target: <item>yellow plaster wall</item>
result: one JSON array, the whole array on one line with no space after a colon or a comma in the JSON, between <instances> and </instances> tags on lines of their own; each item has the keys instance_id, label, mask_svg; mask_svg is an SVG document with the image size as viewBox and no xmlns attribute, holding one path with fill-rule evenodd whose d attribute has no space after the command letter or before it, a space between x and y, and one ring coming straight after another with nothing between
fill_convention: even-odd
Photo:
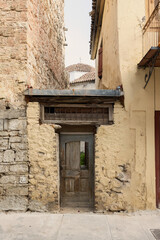
<instances>
[{"instance_id":1,"label":"yellow plaster wall","mask_svg":"<svg viewBox=\"0 0 160 240\"><path fill-rule=\"evenodd\" d=\"M96 165L96 169L101 168L113 172L115 179L115 174L119 169L118 165L124 162L128 167L126 171L130 173L128 183L120 187L122 194L117 192L113 194L112 181L109 180L97 182L96 195L97 209L120 210L125 206L125 210L152 209L156 208L155 177L155 157L154 114L155 110L160 110L160 99L159 95L160 89L160 84L159 80L160 72L158 69L155 70L146 89L143 88L145 84L144 79L145 74L148 73L148 69L144 70L137 69L137 65L142 58L142 19L145 15L145 1L131 0L119 0L115 6L117 9L117 25L111 21L112 27L119 32L117 37L119 67L117 61L114 61L109 49L113 47L108 37L105 41L103 52L108 56L104 56L104 62L107 57L115 68L119 68L120 74L125 96L124 101L125 109L115 108L115 124L112 126L101 127L96 135L99 136L98 145L103 152L101 156L104 161L100 161L100 165ZM103 77L103 82L107 82L103 86L100 84L96 85L100 88L109 88L114 89L117 83L116 77L112 76L111 82L109 77ZM107 36L110 32L106 25L107 17L104 15L101 37ZM104 65L103 71L103 76L113 72L109 67ZM100 206L100 200L105 198ZM107 5L105 5L106 11L108 10ZM99 140L102 135L103 141ZM113 30L113 37L116 35ZM104 142L106 147L102 146ZM100 187L101 193L98 191ZM108 186L111 189L108 191ZM117 120L117 113L119 117ZM106 184L101 184L103 182ZM101 40L100 38L99 45Z\"/></svg>"},{"instance_id":2,"label":"yellow plaster wall","mask_svg":"<svg viewBox=\"0 0 160 240\"><path fill-rule=\"evenodd\" d=\"M119 85L121 85L121 78L119 68L119 57L118 40L117 19L117 9L116 5L117 1L115 0L109 1L111 0L106 0L105 3L104 13L102 23L102 28L100 36L99 44L98 48L100 48L101 42L103 43L103 75L102 80L98 79L98 72L96 72L96 76L97 76L96 80L96 84L98 88L103 89L110 89L115 88ZM98 55L97 53L96 60L96 65L98 65ZM113 81L114 78L114 83Z\"/></svg>"},{"instance_id":3,"label":"yellow plaster wall","mask_svg":"<svg viewBox=\"0 0 160 240\"><path fill-rule=\"evenodd\" d=\"M39 103L35 102L30 102L27 109L28 131L28 149L30 169L29 172L29 209L33 211L53 211L59 208L59 177L58 171L59 173L58 146L58 138L56 133L55 135L54 125L42 124L39 123L40 115L40 107Z\"/></svg>"}]
</instances>

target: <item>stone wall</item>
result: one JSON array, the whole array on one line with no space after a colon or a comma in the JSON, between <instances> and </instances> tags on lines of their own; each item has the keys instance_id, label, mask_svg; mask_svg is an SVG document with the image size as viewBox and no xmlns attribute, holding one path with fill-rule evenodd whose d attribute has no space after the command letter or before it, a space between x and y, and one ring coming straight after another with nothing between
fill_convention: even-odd
<instances>
[{"instance_id":1,"label":"stone wall","mask_svg":"<svg viewBox=\"0 0 160 240\"><path fill-rule=\"evenodd\" d=\"M27 52L27 0L20 1L18 0L12 0L8 1L4 0L1 0L0 9L0 91L0 106L5 105L6 101L10 104L12 104L16 107L19 107L23 105L23 97L22 93L26 87L27 75L26 76Z\"/></svg>"},{"instance_id":2,"label":"stone wall","mask_svg":"<svg viewBox=\"0 0 160 240\"><path fill-rule=\"evenodd\" d=\"M4 210L6 211L11 210L22 211L26 211L28 206L28 163L27 144L26 119L24 110L19 110L12 109L0 112L0 211Z\"/></svg>"},{"instance_id":3,"label":"stone wall","mask_svg":"<svg viewBox=\"0 0 160 240\"><path fill-rule=\"evenodd\" d=\"M114 125L100 126L96 135L95 146L95 205L96 211L109 211L113 212L120 211L134 211L147 208L148 201L147 197L146 176L146 152L143 146L145 145L146 138L145 133L145 126L143 123L146 117L144 112L137 112L133 113L133 123L136 118L136 124L134 125L130 122L129 115L119 103L116 102L114 112ZM154 210L155 204L153 194L149 208Z\"/></svg>"},{"instance_id":4,"label":"stone wall","mask_svg":"<svg viewBox=\"0 0 160 240\"><path fill-rule=\"evenodd\" d=\"M61 89L67 86L67 78L65 77L64 62L64 11L63 13L64 2L59 0L53 1L9 0L1 0L0 9L0 210L19 210L36 209L34 203L29 209L28 200L31 195L31 200L35 200L39 198L43 200L48 198L48 209L52 209L52 204L55 205L58 203L51 201L50 195L45 196L44 187L40 180L37 180L39 188L35 189L35 194L32 192L34 184L30 187L30 195L28 195L28 177L29 171L28 152L26 114L26 104L23 93L28 87L32 87L40 89L56 88ZM40 149L38 154L42 166L42 160L46 156ZM53 195L56 200L57 196L51 186L48 193ZM40 133L50 130L51 126L45 126L45 130L41 127ZM47 177L51 173L46 171L45 175L48 181L52 181L53 177ZM31 161L31 174L32 172L34 163ZM39 149L38 138L37 139L37 149ZM51 163L51 171L54 168ZM42 188L40 191L40 183Z\"/></svg>"},{"instance_id":5,"label":"stone wall","mask_svg":"<svg viewBox=\"0 0 160 240\"><path fill-rule=\"evenodd\" d=\"M29 175L29 206L28 208L32 211L56 211L59 207L59 165L58 158L59 160L58 145L58 138L56 134L55 135L54 125L43 124L39 124L40 114L40 107L39 103L28 103L27 113L28 125L28 144L29 150L28 148L30 168Z\"/></svg>"},{"instance_id":6,"label":"stone wall","mask_svg":"<svg viewBox=\"0 0 160 240\"><path fill-rule=\"evenodd\" d=\"M56 0L52 1L46 0L41 1L37 0L28 0L28 32L27 36L28 50L28 76L29 84L34 88L46 88L63 89L67 87L67 80L65 71L64 58L64 46L65 42L64 27L64 0Z\"/></svg>"},{"instance_id":7,"label":"stone wall","mask_svg":"<svg viewBox=\"0 0 160 240\"><path fill-rule=\"evenodd\" d=\"M9 0L11 1L1 0L0 13L0 90L1 88L0 96L1 104L6 104L6 101L16 108L25 106L23 91L29 86L40 89L44 88L63 89L67 86L68 83L65 71L64 60L64 45L65 41L64 28L64 1L47 1L49 0L42 1L34 0L36 1L26 0L21 1L19 0Z\"/></svg>"}]
</instances>

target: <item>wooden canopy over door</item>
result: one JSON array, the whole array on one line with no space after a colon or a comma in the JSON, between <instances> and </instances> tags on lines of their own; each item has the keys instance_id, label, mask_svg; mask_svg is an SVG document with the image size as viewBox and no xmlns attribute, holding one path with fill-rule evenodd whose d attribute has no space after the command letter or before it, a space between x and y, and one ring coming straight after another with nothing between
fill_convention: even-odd
<instances>
[{"instance_id":1,"label":"wooden canopy over door","mask_svg":"<svg viewBox=\"0 0 160 240\"><path fill-rule=\"evenodd\" d=\"M155 149L156 165L156 203L158 208L160 208L160 111L156 111L155 114Z\"/></svg>"},{"instance_id":2,"label":"wooden canopy over door","mask_svg":"<svg viewBox=\"0 0 160 240\"><path fill-rule=\"evenodd\" d=\"M61 179L60 183L61 197L61 207L93 207L93 197L94 174L93 151L93 134L84 135L82 134L73 134L75 135L67 134L60 134L60 165ZM81 141L85 142L87 147L87 156L88 162L86 168L81 168L80 161L80 143Z\"/></svg>"}]
</instances>

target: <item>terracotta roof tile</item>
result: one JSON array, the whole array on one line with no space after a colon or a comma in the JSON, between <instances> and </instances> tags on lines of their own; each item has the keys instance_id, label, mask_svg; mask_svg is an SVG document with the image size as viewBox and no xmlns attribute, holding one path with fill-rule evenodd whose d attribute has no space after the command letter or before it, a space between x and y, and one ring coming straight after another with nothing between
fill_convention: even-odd
<instances>
[{"instance_id":1,"label":"terracotta roof tile","mask_svg":"<svg viewBox=\"0 0 160 240\"><path fill-rule=\"evenodd\" d=\"M91 66L86 64L78 63L79 64L74 64L67 67L66 66L66 71L71 72L77 71L78 72L91 72L95 70L95 68Z\"/></svg>"},{"instance_id":2,"label":"terracotta roof tile","mask_svg":"<svg viewBox=\"0 0 160 240\"><path fill-rule=\"evenodd\" d=\"M77 79L76 79L70 83L71 85L74 84L84 82L89 82L95 80L95 72L91 72L84 74L84 75Z\"/></svg>"}]
</instances>

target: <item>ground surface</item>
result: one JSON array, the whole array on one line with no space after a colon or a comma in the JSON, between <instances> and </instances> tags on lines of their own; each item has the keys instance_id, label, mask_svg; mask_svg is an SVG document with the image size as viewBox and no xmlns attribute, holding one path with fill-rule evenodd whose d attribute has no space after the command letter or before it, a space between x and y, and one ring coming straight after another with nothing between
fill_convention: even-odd
<instances>
[{"instance_id":1,"label":"ground surface","mask_svg":"<svg viewBox=\"0 0 160 240\"><path fill-rule=\"evenodd\" d=\"M156 211L152 212L142 212L129 215L104 215L89 213L78 213L71 214L67 213L63 214L19 213L10 213L6 214L2 213L0 215L0 240L68 240L156 240L153 236L150 231L150 229L160 229L160 211Z\"/></svg>"}]
</instances>

